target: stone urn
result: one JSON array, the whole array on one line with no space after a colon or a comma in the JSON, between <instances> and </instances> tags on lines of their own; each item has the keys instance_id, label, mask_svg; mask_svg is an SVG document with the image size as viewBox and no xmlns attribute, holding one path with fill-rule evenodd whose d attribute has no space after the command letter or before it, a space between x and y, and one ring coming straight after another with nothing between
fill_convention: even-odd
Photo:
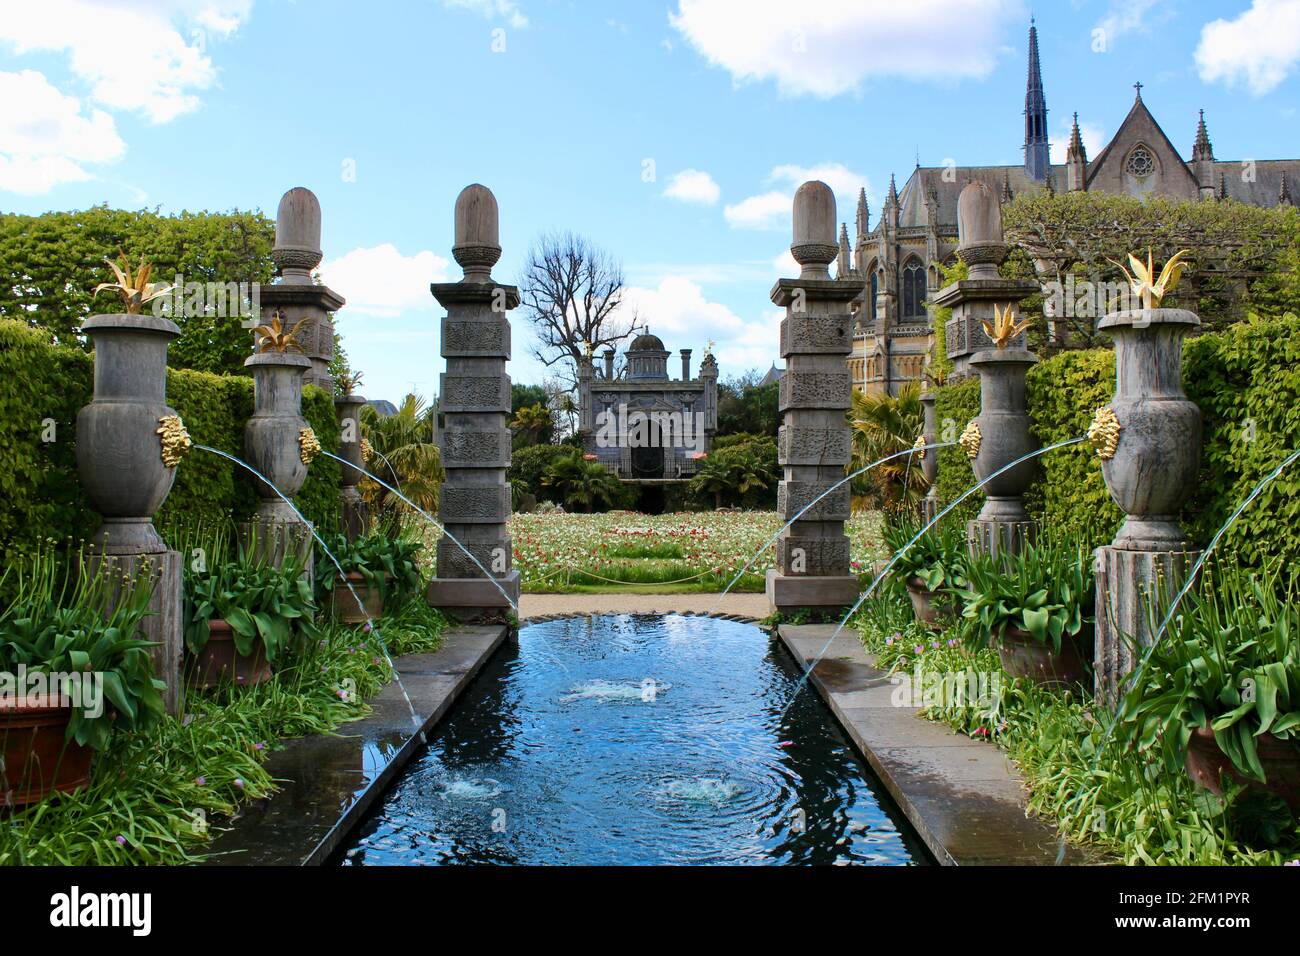
<instances>
[{"instance_id":1,"label":"stone urn","mask_svg":"<svg viewBox=\"0 0 1300 956\"><path fill-rule=\"evenodd\" d=\"M76 427L76 454L80 479L94 508L103 516L103 523L91 541L95 549L114 554L159 554L168 550L152 524L152 518L167 497L175 477L175 466L164 464L159 420L177 414L165 402L167 343L181 333L172 321L151 315L91 315L81 325L95 347L93 400L78 412Z\"/></svg>"},{"instance_id":2,"label":"stone urn","mask_svg":"<svg viewBox=\"0 0 1300 956\"><path fill-rule=\"evenodd\" d=\"M365 504L356 486L367 465L362 455L360 413L367 400L358 394L345 394L335 398L336 415L340 426L340 445L339 456L347 461L352 467L341 465L340 489L339 494L342 529L350 541L367 532L368 517Z\"/></svg>"},{"instance_id":3,"label":"stone urn","mask_svg":"<svg viewBox=\"0 0 1300 956\"><path fill-rule=\"evenodd\" d=\"M1191 492L1199 466L1202 441L1202 417L1198 406L1187 398L1182 385L1182 339L1200 325L1198 317L1188 310L1159 308L1121 311L1106 316L1098 325L1115 337L1116 391L1109 408L1118 426L1118 439L1113 448L1101 448L1103 476L1111 497L1128 516L1111 546L1136 551L1180 551L1189 543L1179 524L1177 514Z\"/></svg>"},{"instance_id":4,"label":"stone urn","mask_svg":"<svg viewBox=\"0 0 1300 956\"><path fill-rule=\"evenodd\" d=\"M971 357L970 364L977 369L981 380L981 412L972 422L979 429L978 451L972 461L973 471L981 481L1037 448L1037 444L1030 434L1025 395L1027 369L1038 360L1033 353L1023 349L1008 348L982 350ZM1030 459L995 477L984 486L987 498L977 521L1028 522L1030 518L1025 510L1022 497L1036 474L1036 461Z\"/></svg>"},{"instance_id":5,"label":"stone urn","mask_svg":"<svg viewBox=\"0 0 1300 956\"><path fill-rule=\"evenodd\" d=\"M267 351L251 355L244 364L252 369L254 380L254 410L245 427L245 454L247 461L285 496L291 498L302 488L307 476L307 467L301 456L300 436L308 424L300 412L304 374L311 365L311 360L302 354ZM301 523L293 508L261 480L255 482L261 500L254 517L260 522Z\"/></svg>"}]
</instances>

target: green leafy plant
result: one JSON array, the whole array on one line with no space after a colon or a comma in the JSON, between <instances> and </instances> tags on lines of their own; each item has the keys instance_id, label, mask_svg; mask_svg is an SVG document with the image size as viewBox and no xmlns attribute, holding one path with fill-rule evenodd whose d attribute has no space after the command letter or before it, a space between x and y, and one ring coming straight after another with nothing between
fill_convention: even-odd
<instances>
[{"instance_id":1,"label":"green leafy plant","mask_svg":"<svg viewBox=\"0 0 1300 956\"><path fill-rule=\"evenodd\" d=\"M120 578L109 563L92 568L80 554L63 561L52 550L43 549L31 556L13 558L2 581L12 598L0 614L0 670L12 674L21 666L30 674L39 673L80 681L102 681L103 702L93 702L84 693L71 695L72 713L66 738L98 750L105 750L116 731L147 729L164 715L162 692L166 685L154 677L153 662L148 650L153 644L143 639L139 625L148 613L152 582L147 567L135 578Z\"/></svg>"},{"instance_id":2,"label":"green leafy plant","mask_svg":"<svg viewBox=\"0 0 1300 956\"><path fill-rule=\"evenodd\" d=\"M261 641L268 661L274 664L289 648L295 633L309 637L315 634L314 616L316 607L309 578L305 572L305 561L289 556L280 567L241 554L236 559L211 563L206 571L187 571L185 583L184 635L187 648L193 653L201 652L208 642L212 620L224 620L230 626L234 643L239 654L249 657L254 651L254 642Z\"/></svg>"},{"instance_id":3,"label":"green leafy plant","mask_svg":"<svg viewBox=\"0 0 1300 956\"><path fill-rule=\"evenodd\" d=\"M967 641L977 647L990 646L1009 626L1026 631L1039 643L1048 644L1058 653L1065 637L1077 638L1093 620L1090 614L1094 589L1091 561L1086 550L1078 545L1048 541L1026 542L1016 554L967 558L964 568L965 587L953 591L964 603L962 616L969 625L966 629Z\"/></svg>"},{"instance_id":4,"label":"green leafy plant","mask_svg":"<svg viewBox=\"0 0 1300 956\"><path fill-rule=\"evenodd\" d=\"M403 600L419 592L421 585L418 557L423 545L417 538L401 534L395 525L387 529L378 528L351 541L341 532L326 541L337 565L323 553L318 553L316 563L318 588L324 596L342 585L339 576L339 568L345 573L360 572L369 587L378 591L387 600L390 595L397 600Z\"/></svg>"},{"instance_id":5,"label":"green leafy plant","mask_svg":"<svg viewBox=\"0 0 1300 956\"><path fill-rule=\"evenodd\" d=\"M920 531L922 526L906 516L894 515L884 523L882 531L885 544L891 556L897 556L891 572L895 578L904 582L919 578L925 589L932 592L960 586L963 579L965 546L964 537L956 526L942 524L928 530L908 546Z\"/></svg>"},{"instance_id":6,"label":"green leafy plant","mask_svg":"<svg viewBox=\"0 0 1300 956\"><path fill-rule=\"evenodd\" d=\"M1122 701L1118 714L1129 740L1142 750L1158 749L1168 769L1182 767L1193 730L1212 727L1217 744L1240 774L1262 782L1266 780L1255 741L1265 733L1300 744L1300 594L1294 586L1281 589L1276 575L1250 575L1234 565L1220 568L1202 583L1199 598L1187 597L1163 639L1151 649L1140 675Z\"/></svg>"}]
</instances>

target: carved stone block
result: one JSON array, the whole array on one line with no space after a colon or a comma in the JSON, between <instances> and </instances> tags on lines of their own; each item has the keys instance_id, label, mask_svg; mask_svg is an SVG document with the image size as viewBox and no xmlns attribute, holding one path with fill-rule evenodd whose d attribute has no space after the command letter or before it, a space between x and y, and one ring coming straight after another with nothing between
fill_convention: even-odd
<instances>
[{"instance_id":1,"label":"carved stone block","mask_svg":"<svg viewBox=\"0 0 1300 956\"><path fill-rule=\"evenodd\" d=\"M486 541L464 541L465 550L444 535L437 543L437 578L480 578L506 573L512 568L512 550L508 537Z\"/></svg>"},{"instance_id":2,"label":"carved stone block","mask_svg":"<svg viewBox=\"0 0 1300 956\"><path fill-rule=\"evenodd\" d=\"M784 480L779 483L777 509L782 518L788 521L830 488L833 482L819 482ZM850 486L845 483L820 499L799 518L804 521L843 521L851 517Z\"/></svg>"},{"instance_id":3,"label":"carved stone block","mask_svg":"<svg viewBox=\"0 0 1300 956\"><path fill-rule=\"evenodd\" d=\"M850 549L849 537L841 534L823 537L789 535L777 539L777 566L783 575L802 575L825 576L844 575L849 573Z\"/></svg>"},{"instance_id":4,"label":"carved stone block","mask_svg":"<svg viewBox=\"0 0 1300 956\"><path fill-rule=\"evenodd\" d=\"M778 442L779 459L782 465L799 466L843 466L851 461L850 432L847 428L824 429L782 425L779 431Z\"/></svg>"},{"instance_id":5,"label":"carved stone block","mask_svg":"<svg viewBox=\"0 0 1300 956\"><path fill-rule=\"evenodd\" d=\"M790 409L847 409L850 403L851 379L849 370L820 372L787 369L779 380L779 405L781 412Z\"/></svg>"},{"instance_id":6,"label":"carved stone block","mask_svg":"<svg viewBox=\"0 0 1300 956\"><path fill-rule=\"evenodd\" d=\"M440 448L444 468L504 468L509 466L511 454L511 432L505 428L486 430L448 427L442 431Z\"/></svg>"},{"instance_id":7,"label":"carved stone block","mask_svg":"<svg viewBox=\"0 0 1300 956\"><path fill-rule=\"evenodd\" d=\"M509 321L503 315L495 315L488 318L467 320L444 317L441 328L441 354L445 357L481 357L509 359L511 352L511 336Z\"/></svg>"},{"instance_id":8,"label":"carved stone block","mask_svg":"<svg viewBox=\"0 0 1300 956\"><path fill-rule=\"evenodd\" d=\"M511 412L511 390L509 377L504 375L456 375L442 372L440 379L440 407L443 413L465 412L470 413Z\"/></svg>"},{"instance_id":9,"label":"carved stone block","mask_svg":"<svg viewBox=\"0 0 1300 956\"><path fill-rule=\"evenodd\" d=\"M780 353L784 358L794 354L849 354L852 350L852 315L846 314L792 315L782 320L780 330Z\"/></svg>"},{"instance_id":10,"label":"carved stone block","mask_svg":"<svg viewBox=\"0 0 1300 956\"><path fill-rule=\"evenodd\" d=\"M503 484L482 486L444 484L439 499L439 518L445 524L499 523L507 521L511 512L511 502L510 487Z\"/></svg>"}]
</instances>

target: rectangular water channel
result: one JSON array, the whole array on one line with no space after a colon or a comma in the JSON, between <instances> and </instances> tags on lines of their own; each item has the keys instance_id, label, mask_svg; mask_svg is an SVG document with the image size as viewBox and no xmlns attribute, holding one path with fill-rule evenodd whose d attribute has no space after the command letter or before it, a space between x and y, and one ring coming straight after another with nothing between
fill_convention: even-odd
<instances>
[{"instance_id":1,"label":"rectangular water channel","mask_svg":"<svg viewBox=\"0 0 1300 956\"><path fill-rule=\"evenodd\" d=\"M703 617L606 615L529 623L489 661L416 758L337 856L342 865L532 864L536 865L925 864L929 857L866 766L858 759L815 690L805 685L795 694L801 672L778 643L752 624Z\"/></svg>"}]
</instances>

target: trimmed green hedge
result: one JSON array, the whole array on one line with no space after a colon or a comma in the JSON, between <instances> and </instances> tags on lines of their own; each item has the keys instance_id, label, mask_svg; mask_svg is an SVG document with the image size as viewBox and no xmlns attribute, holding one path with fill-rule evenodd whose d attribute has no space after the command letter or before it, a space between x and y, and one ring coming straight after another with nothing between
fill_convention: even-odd
<instances>
[{"instance_id":1,"label":"trimmed green hedge","mask_svg":"<svg viewBox=\"0 0 1300 956\"><path fill-rule=\"evenodd\" d=\"M1192 539L1203 546L1253 487L1300 445L1300 317L1290 314L1275 320L1252 319L1229 328L1188 340L1184 346L1184 384L1189 397L1200 405L1204 418L1202 465L1194 492L1181 517ZM1027 402L1036 437L1042 446L1085 434L1095 411L1113 398L1115 369L1112 350L1064 352L1031 368L1027 381ZM1094 547L1109 543L1124 517L1105 489L1098 461L1088 444L1055 451L1040 458L1042 475L1026 495L1028 507L1045 526L1075 533ZM1283 567L1300 566L1300 465L1299 461L1274 481L1233 527L1220 547L1236 554L1235 561L1253 567L1280 562ZM941 433L948 418L958 433L979 410L978 380L968 380L939 390L937 410ZM975 480L961 449L944 449L940 455L939 491L944 501L951 501ZM956 510L966 517L970 512L964 505Z\"/></svg>"},{"instance_id":2,"label":"trimmed green hedge","mask_svg":"<svg viewBox=\"0 0 1300 956\"><path fill-rule=\"evenodd\" d=\"M968 422L980 413L980 392L978 379L971 378L936 390L936 433L939 441L956 441ZM938 449L938 469L937 486L941 502L945 505L954 501L976 481L969 458L960 446ZM944 522L962 524L974 517L983 503L985 496L982 489L976 491L944 518Z\"/></svg>"},{"instance_id":3,"label":"trimmed green hedge","mask_svg":"<svg viewBox=\"0 0 1300 956\"><path fill-rule=\"evenodd\" d=\"M9 506L0 513L0 549L23 549L44 538L84 540L99 522L85 497L78 478L75 454L75 423L78 410L90 401L93 389L93 358L77 348L50 345L46 334L14 321L0 319L0 446L6 451L0 463L0 491ZM167 395L195 441L243 457L243 426L252 411L253 379L168 368ZM210 523L247 518L257 502L251 479L241 468L213 455L193 450L179 466L173 488L155 521L163 531L194 522ZM295 503L323 534L338 530L337 494L340 475L339 463L320 455L313 463ZM339 433L332 397L314 386L304 388L303 412L325 449L338 453Z\"/></svg>"}]
</instances>

